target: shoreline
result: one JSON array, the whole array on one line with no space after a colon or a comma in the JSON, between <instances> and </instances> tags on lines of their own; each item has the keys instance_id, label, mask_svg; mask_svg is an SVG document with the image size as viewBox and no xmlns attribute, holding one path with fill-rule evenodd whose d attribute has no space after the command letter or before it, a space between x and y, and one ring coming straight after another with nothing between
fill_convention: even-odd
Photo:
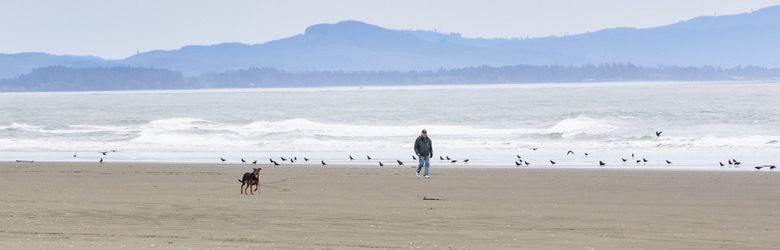
<instances>
[{"instance_id":1,"label":"shoreline","mask_svg":"<svg viewBox=\"0 0 780 250\"><path fill-rule=\"evenodd\" d=\"M0 190L0 249L43 249L67 246L79 249L96 249L267 248L364 249L368 248L399 249L417 248L424 249L629 249L633 248L668 249L768 249L780 245L773 232L780 231L780 188L779 175L770 173L699 171L640 171L532 169L471 169L433 168L430 179L416 178L411 168L289 167L262 167L259 193L253 196L240 194L237 180L251 166L206 164L37 163L0 163Z\"/></svg>"}]
</instances>

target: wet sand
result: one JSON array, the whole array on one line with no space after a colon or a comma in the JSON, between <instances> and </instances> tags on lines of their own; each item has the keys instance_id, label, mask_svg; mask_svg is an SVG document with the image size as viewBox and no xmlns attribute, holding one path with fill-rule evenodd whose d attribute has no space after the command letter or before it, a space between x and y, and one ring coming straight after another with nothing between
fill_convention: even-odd
<instances>
[{"instance_id":1,"label":"wet sand","mask_svg":"<svg viewBox=\"0 0 780 250\"><path fill-rule=\"evenodd\" d=\"M289 249L293 248L316 249L780 249L780 174L767 171L762 172L520 169L444 169L434 166L431 180L416 178L411 168L342 168L313 165L293 167L263 167L259 195L239 195L239 179L252 165L185 165L138 163L0 163L0 249Z\"/></svg>"}]
</instances>

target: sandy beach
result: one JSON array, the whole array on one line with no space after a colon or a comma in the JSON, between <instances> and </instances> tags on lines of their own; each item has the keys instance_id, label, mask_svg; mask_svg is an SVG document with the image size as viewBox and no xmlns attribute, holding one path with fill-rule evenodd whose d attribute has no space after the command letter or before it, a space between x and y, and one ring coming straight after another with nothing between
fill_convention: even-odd
<instances>
[{"instance_id":1,"label":"sandy beach","mask_svg":"<svg viewBox=\"0 0 780 250\"><path fill-rule=\"evenodd\" d=\"M374 168L323 167L314 165L291 167L263 167L259 195L240 195L238 178L252 165L186 165L135 163L0 163L0 249L290 249L294 248L313 249L776 249L780 247L780 174L766 171L758 172L516 169L443 169L434 167L431 180L414 177L413 169L396 167Z\"/></svg>"}]
</instances>

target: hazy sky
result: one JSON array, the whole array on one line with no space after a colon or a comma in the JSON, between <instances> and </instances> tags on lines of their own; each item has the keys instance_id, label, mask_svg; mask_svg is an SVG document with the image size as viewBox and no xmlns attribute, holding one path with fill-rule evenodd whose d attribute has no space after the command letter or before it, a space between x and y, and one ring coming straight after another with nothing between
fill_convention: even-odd
<instances>
[{"instance_id":1,"label":"hazy sky","mask_svg":"<svg viewBox=\"0 0 780 250\"><path fill-rule=\"evenodd\" d=\"M334 1L314 0L307 1L295 0L216 0L210 1L192 0L0 0L0 53L15 53L25 51L37 51L58 54L95 55L107 58L122 58L141 51L160 49L174 49L191 44L213 44L225 42L260 43L302 33L309 25L326 22L330 23L349 19L362 21L393 29L418 29L460 33L467 37L534 37L550 35L573 34L614 27L649 27L669 24L703 15L723 15L740 13L780 4L780 0L514 0L488 0L472 1L450 0L343 0Z\"/></svg>"}]
</instances>

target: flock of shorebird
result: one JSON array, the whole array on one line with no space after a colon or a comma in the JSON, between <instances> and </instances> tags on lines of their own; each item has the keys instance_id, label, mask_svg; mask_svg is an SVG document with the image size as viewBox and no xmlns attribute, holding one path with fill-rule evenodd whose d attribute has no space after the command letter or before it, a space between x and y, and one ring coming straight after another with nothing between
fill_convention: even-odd
<instances>
[{"instance_id":1,"label":"flock of shorebird","mask_svg":"<svg viewBox=\"0 0 780 250\"><path fill-rule=\"evenodd\" d=\"M516 167L525 166L531 166L531 163L518 154L514 163ZM459 162L459 160L449 157L451 156L441 155L438 157L440 161L446 161L451 164L455 164ZM650 161L643 157L639 160L632 152L631 157L631 161L637 164L646 164ZM729 167L739 168L742 163L734 158L726 160ZM299 160L297 156L291 157L278 157L283 162L295 163ZM760 170L764 168L771 170L775 169L776 165L759 165L754 167L756 170ZM369 161L375 161L381 167L387 165L381 161L371 157L370 155L366 155L366 159ZM281 164L273 158L269 158L269 164L273 164L275 166L280 166ZM254 160L250 162L241 157L240 162L245 163L258 164L258 160ZM574 151L570 150L564 154L568 157L577 155ZM116 152L116 150L111 150L109 151L100 151L101 156L105 156L110 152ZM599 160L597 165L602 167L607 165L606 161ZM399 159L395 159L397 166L402 166L405 164ZM308 157L302 157L304 163L308 163L312 159ZM552 159L549 160L551 166L555 166L558 162ZM620 159L624 165L630 160L624 157ZM660 137L664 131L656 131L655 133L656 137ZM467 165L471 160L467 158L460 161ZM320 165L325 166L329 165L324 160L320 160ZM351 155L348 155L348 160L353 161L357 159ZM582 152L585 158L589 158L590 154L586 152ZM222 157L218 158L222 162L227 162L228 160ZM718 162L720 167L724 167L727 165L722 162ZM672 162L668 160L663 161L668 165L672 165ZM531 150L536 151L540 148L531 146ZM411 155L412 160L418 160L417 156ZM98 162L102 164L105 160L101 157ZM77 157L77 153L73 153L73 157Z\"/></svg>"}]
</instances>

